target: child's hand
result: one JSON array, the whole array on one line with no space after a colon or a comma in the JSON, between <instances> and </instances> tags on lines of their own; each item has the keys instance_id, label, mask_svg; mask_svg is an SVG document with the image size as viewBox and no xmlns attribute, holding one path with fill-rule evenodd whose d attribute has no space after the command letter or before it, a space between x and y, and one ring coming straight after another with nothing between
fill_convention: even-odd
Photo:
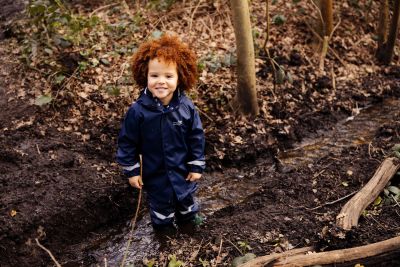
<instances>
[{"instance_id":1,"label":"child's hand","mask_svg":"<svg viewBox=\"0 0 400 267\"><path fill-rule=\"evenodd\" d=\"M130 177L128 181L131 186L136 188L141 189L143 184L141 176L132 176L134 177Z\"/></svg>"},{"instance_id":2,"label":"child's hand","mask_svg":"<svg viewBox=\"0 0 400 267\"><path fill-rule=\"evenodd\" d=\"M187 177L186 180L189 181L193 182L201 178L202 174L198 173L190 172Z\"/></svg>"}]
</instances>

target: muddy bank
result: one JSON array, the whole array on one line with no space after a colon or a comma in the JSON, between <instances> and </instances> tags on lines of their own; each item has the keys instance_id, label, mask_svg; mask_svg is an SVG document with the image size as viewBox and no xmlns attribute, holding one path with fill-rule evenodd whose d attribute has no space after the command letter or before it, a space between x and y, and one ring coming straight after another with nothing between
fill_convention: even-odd
<instances>
[{"instance_id":1,"label":"muddy bank","mask_svg":"<svg viewBox=\"0 0 400 267\"><path fill-rule=\"evenodd\" d=\"M257 255L263 255L311 245L322 251L360 246L384 240L400 235L400 225L399 221L400 209L395 203L387 204L370 205L363 214L360 219L358 228L345 233L335 227L336 216L346 201L340 201L331 205L327 204L359 190L370 179L382 160L389 154L393 143L400 143L400 121L396 120L391 123L382 125L375 133L374 139L367 145L355 145L344 149L338 154L329 154L303 167L291 169L285 173L272 172L261 172L260 175L266 177L266 181L258 192L250 196L240 204L227 207L215 213L194 240L180 239L172 243L173 247L166 254L178 251L180 257L188 260L188 250L182 249L191 244L210 244L200 248L199 257L212 263L218 255L223 256L223 262L230 262L235 257L245 252L251 252ZM389 257L379 257L374 259L359 261L367 266L397 266L400 262L398 253ZM400 185L400 173L392 179L392 185ZM223 243L222 253L218 248L222 239ZM244 243L249 247L239 246Z\"/></svg>"}]
</instances>

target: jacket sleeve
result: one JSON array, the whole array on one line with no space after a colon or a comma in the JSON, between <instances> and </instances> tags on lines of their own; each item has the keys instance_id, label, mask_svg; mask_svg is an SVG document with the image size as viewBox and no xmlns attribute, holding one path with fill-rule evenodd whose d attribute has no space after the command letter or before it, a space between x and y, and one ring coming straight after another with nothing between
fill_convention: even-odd
<instances>
[{"instance_id":1,"label":"jacket sleeve","mask_svg":"<svg viewBox=\"0 0 400 267\"><path fill-rule=\"evenodd\" d=\"M118 147L116 157L117 162L122 166L123 172L126 177L130 177L140 175L139 145L140 132L139 123L139 118L137 110L136 111L133 105L128 111L126 115L122 124L118 139Z\"/></svg>"},{"instance_id":2,"label":"jacket sleeve","mask_svg":"<svg viewBox=\"0 0 400 267\"><path fill-rule=\"evenodd\" d=\"M204 154L205 140L204 132L203 130L201 121L198 112L193 105L192 115L192 119L193 118L191 127L188 135L187 142L189 146L189 154L187 163L189 167L189 172L201 173L205 170L205 158Z\"/></svg>"}]
</instances>

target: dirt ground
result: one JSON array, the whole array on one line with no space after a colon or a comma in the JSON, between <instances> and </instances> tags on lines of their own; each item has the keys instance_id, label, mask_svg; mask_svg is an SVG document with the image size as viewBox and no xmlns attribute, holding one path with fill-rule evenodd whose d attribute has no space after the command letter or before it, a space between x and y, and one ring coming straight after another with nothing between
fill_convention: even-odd
<instances>
[{"instance_id":1,"label":"dirt ground","mask_svg":"<svg viewBox=\"0 0 400 267\"><path fill-rule=\"evenodd\" d=\"M228 266L234 257L248 251L260 255L284 251L293 247L314 246L321 251L358 246L384 240L400 235L400 207L392 204L384 204L368 207L367 211L360 219L359 227L340 238L334 225L336 216L344 203L343 201L316 209L310 209L338 199L360 189L367 182L394 144L400 143L400 114L395 121L385 123L379 128L370 144L354 145L343 150L340 155L328 155L306 166L288 170L279 164L278 153L304 138L316 135L318 131L329 130L340 120L351 115L355 107L364 107L371 104L378 105L387 97L400 97L400 76L399 55L395 56L393 64L388 67L376 65L372 56L374 47L365 47L347 54L350 44L346 43L351 35L342 29L352 21L349 7L342 7L342 25L331 45L355 71L355 77L349 75L337 82L336 88L332 88L332 75L316 73L315 67L305 54L310 53L290 48L274 36L272 41L278 44L271 50L278 62L294 72L294 84L281 86L271 94L271 69L261 51L258 57L259 69L257 76L260 86L260 102L264 108L261 115L252 122L231 113L227 104L234 93L232 81L222 80L217 83L201 83L196 103L202 111L201 115L206 129L208 168L217 172L233 166L254 172L267 180L260 190L238 205L229 206L213 214L194 237L171 240L169 248L161 253L157 260L160 267L165 265L167 255L174 254L190 266L200 266L199 259ZM36 239L51 250L57 259L71 259L74 255L69 248L99 229L112 227L131 218L134 211L136 194L120 176L118 168L114 162L115 142L123 112L127 105L120 98L110 101L98 94L89 95L90 100L101 106L108 105L104 116L91 117L90 105L67 94L62 96L57 105L33 106L33 100L45 82L37 69L27 67L18 59L20 55L21 37L9 30L3 31L0 48L0 266L51 266L52 262L46 253L36 245ZM299 20L291 23L300 30L293 35L294 41L305 47L311 43L306 26ZM354 41L361 40L363 34L371 35L375 29L367 23L360 29L352 29L356 36ZM2 29L9 28L5 24L15 13L4 10L22 10L15 0L14 8L2 10ZM76 110L80 111L83 118L75 131L64 130L70 125ZM329 55L327 66L341 75L341 67L337 58ZM256 165L259 158L277 164L276 171L269 171L268 166ZM394 266L400 263L388 257L380 260L382 266ZM213 79L229 76L232 71L228 69L214 75ZM256 1L254 16L262 14L261 4ZM215 6L201 8L212 13L220 7ZM276 37L286 31L284 27L271 34ZM397 174L393 182L398 185L400 178ZM112 109L117 110L115 116L110 114ZM11 1L0 1L3 6ZM235 142L237 136L241 136L240 142ZM192 259L193 253L197 250L196 258ZM348 183L343 186L343 176ZM178 15L171 20L180 20ZM359 26L363 19L358 17ZM376 7L371 13L376 15Z\"/></svg>"}]
</instances>

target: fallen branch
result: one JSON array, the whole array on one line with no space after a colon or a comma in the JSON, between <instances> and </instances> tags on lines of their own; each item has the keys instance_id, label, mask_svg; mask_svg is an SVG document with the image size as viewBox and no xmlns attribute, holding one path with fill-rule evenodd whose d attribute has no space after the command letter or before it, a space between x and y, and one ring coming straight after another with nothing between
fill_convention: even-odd
<instances>
[{"instance_id":1,"label":"fallen branch","mask_svg":"<svg viewBox=\"0 0 400 267\"><path fill-rule=\"evenodd\" d=\"M384 160L368 183L352 198L345 204L340 212L336 218L336 224L340 227L346 230L350 229L354 226L358 226L358 221L361 214L370 203L374 201L387 184L390 179L394 176L400 167L400 163L399 159L393 157L389 157Z\"/></svg>"},{"instance_id":2,"label":"fallen branch","mask_svg":"<svg viewBox=\"0 0 400 267\"><path fill-rule=\"evenodd\" d=\"M349 262L356 260L365 259L371 257L377 256L391 252L399 251L400 247L400 236L383 241L363 246L345 249L337 250L326 252L315 253L303 255L296 255L289 257L285 258L281 258L272 266L287 266L285 267L294 266L308 266L329 264L333 264Z\"/></svg>"},{"instance_id":3,"label":"fallen branch","mask_svg":"<svg viewBox=\"0 0 400 267\"><path fill-rule=\"evenodd\" d=\"M304 248L294 249L286 251L282 253L274 253L269 255L258 257L243 264L237 267L261 267L266 265L278 259L286 259L286 258L294 255L303 254L311 251L314 249L311 247L306 247Z\"/></svg>"},{"instance_id":4,"label":"fallen branch","mask_svg":"<svg viewBox=\"0 0 400 267\"><path fill-rule=\"evenodd\" d=\"M35 240L38 246L42 249L47 252L57 267L61 267L61 265L55 258L51 251L47 249L47 248L40 244L39 240L36 237Z\"/></svg>"}]
</instances>

